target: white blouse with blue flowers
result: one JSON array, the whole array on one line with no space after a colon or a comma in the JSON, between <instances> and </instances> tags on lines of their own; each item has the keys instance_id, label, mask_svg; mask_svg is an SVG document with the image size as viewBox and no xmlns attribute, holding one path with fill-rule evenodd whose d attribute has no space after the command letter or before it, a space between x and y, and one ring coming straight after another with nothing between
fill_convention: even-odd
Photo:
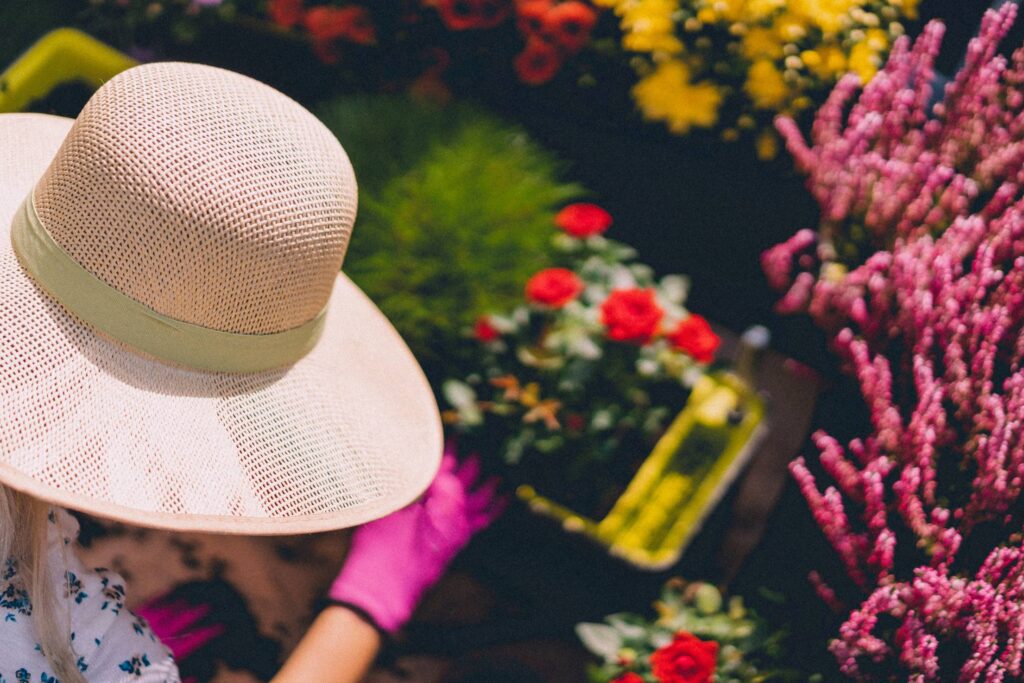
<instances>
[{"instance_id":1,"label":"white blouse with blue flowers","mask_svg":"<svg viewBox=\"0 0 1024 683\"><path fill-rule=\"evenodd\" d=\"M170 651L160 643L147 624L124 607L124 582L117 574L104 569L86 570L73 552L79 529L78 522L64 510L57 509L50 516L49 560L57 588L57 596L65 598L70 607L72 643L79 667L87 680L99 683L179 683L180 678ZM32 622L32 605L14 561L8 558L0 567L0 683L60 683L40 649Z\"/></svg>"}]
</instances>

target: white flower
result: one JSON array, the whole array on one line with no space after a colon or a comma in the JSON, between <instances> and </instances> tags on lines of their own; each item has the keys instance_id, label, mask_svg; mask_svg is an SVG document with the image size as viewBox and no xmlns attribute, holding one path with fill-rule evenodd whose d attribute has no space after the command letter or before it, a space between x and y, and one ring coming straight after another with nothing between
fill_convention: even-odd
<instances>
[{"instance_id":1,"label":"white flower","mask_svg":"<svg viewBox=\"0 0 1024 683\"><path fill-rule=\"evenodd\" d=\"M650 284L653 280L654 272L651 267L644 264L634 264L628 267L636 283Z\"/></svg>"},{"instance_id":2,"label":"white flower","mask_svg":"<svg viewBox=\"0 0 1024 683\"><path fill-rule=\"evenodd\" d=\"M614 422L612 414L606 408L595 412L591 421L591 427L595 430L599 431L606 430L612 427Z\"/></svg>"},{"instance_id":3,"label":"white flower","mask_svg":"<svg viewBox=\"0 0 1024 683\"><path fill-rule=\"evenodd\" d=\"M660 369L659 363L654 358L640 358L637 362L637 370L640 375L650 377L657 375Z\"/></svg>"},{"instance_id":4,"label":"white flower","mask_svg":"<svg viewBox=\"0 0 1024 683\"><path fill-rule=\"evenodd\" d=\"M667 302L673 303L681 306L685 301L688 295L690 286L690 282L687 277L680 275L669 275L661 278L659 290L661 294Z\"/></svg>"},{"instance_id":5,"label":"white flower","mask_svg":"<svg viewBox=\"0 0 1024 683\"><path fill-rule=\"evenodd\" d=\"M575 336L570 340L567 349L570 354L588 360L595 361L601 358L602 354L602 348L587 334L583 333Z\"/></svg>"},{"instance_id":6,"label":"white flower","mask_svg":"<svg viewBox=\"0 0 1024 683\"><path fill-rule=\"evenodd\" d=\"M474 389L467 384L458 380L451 379L444 382L442 386L442 392L449 404L458 409L476 403L476 393Z\"/></svg>"},{"instance_id":7,"label":"white flower","mask_svg":"<svg viewBox=\"0 0 1024 683\"><path fill-rule=\"evenodd\" d=\"M616 264L611 268L610 279L610 285L613 290L620 289L631 289L637 286L637 280L631 268L620 264Z\"/></svg>"},{"instance_id":8,"label":"white flower","mask_svg":"<svg viewBox=\"0 0 1024 683\"><path fill-rule=\"evenodd\" d=\"M487 322L497 331L504 335L513 333L517 330L518 326L515 320L511 317L496 315L487 315Z\"/></svg>"}]
</instances>

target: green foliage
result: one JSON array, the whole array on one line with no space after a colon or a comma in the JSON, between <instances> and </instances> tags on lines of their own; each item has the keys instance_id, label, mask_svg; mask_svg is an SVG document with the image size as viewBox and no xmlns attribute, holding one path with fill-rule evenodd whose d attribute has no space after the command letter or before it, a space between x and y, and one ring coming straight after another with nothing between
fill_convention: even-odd
<instances>
[{"instance_id":1,"label":"green foliage","mask_svg":"<svg viewBox=\"0 0 1024 683\"><path fill-rule=\"evenodd\" d=\"M785 631L772 631L768 624L744 606L742 598L734 595L726 602L716 586L699 582L689 584L673 578L664 587L661 600L655 605L659 616L655 621L637 614L617 614L606 617L603 623L585 623L577 625L577 634L582 642L600 661L589 669L593 683L609 683L630 672L647 682L657 680L651 669L651 657L657 650L670 647L679 634L690 634L702 640L718 642L717 662L713 679L720 683L762 683L768 681L814 681L818 678L792 669L780 668L779 663L785 659Z\"/></svg>"},{"instance_id":2,"label":"green foliage","mask_svg":"<svg viewBox=\"0 0 1024 683\"><path fill-rule=\"evenodd\" d=\"M547 264L554 213L560 205L582 194L581 187L558 180L561 164L530 141L524 132L466 104L440 108L395 96L340 99L322 107L318 114L341 141L352 160L360 186L360 211L344 270L380 306L412 348L433 381L451 373L466 329L484 312L510 308L521 300L523 285L531 274Z\"/></svg>"},{"instance_id":3,"label":"green foliage","mask_svg":"<svg viewBox=\"0 0 1024 683\"><path fill-rule=\"evenodd\" d=\"M316 109L317 116L333 131L343 145L356 171L361 193L377 194L390 181L412 169L438 144L450 144L452 139L467 126L477 121L495 121L479 109L466 103L454 103L443 107L415 102L404 96L354 95L327 101Z\"/></svg>"}]
</instances>

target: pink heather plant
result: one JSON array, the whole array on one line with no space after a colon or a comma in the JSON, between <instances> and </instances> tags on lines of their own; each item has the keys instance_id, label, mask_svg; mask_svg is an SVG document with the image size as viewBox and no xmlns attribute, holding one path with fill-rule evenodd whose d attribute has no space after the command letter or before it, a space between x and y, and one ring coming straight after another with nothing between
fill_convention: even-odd
<instances>
[{"instance_id":1,"label":"pink heather plant","mask_svg":"<svg viewBox=\"0 0 1024 683\"><path fill-rule=\"evenodd\" d=\"M772 287L789 290L778 306L784 312L807 311L823 326L834 331L851 322L868 337L884 333L885 312L861 308L862 292L878 285L877 273L886 269L892 246L928 234L939 235L958 217L976 216L984 220L998 216L1024 194L1024 49L1018 50L1008 62L996 49L1016 18L1016 5L1009 3L986 14L979 36L970 43L963 70L946 88L944 101L931 105L934 64L945 28L940 22L931 22L912 46L906 36L895 43L886 67L862 90L855 74L842 79L816 117L809 147L793 119L781 118L776 123L799 169L808 174L808 187L821 206L819 231L805 230L763 254L763 265Z\"/></svg>"},{"instance_id":2,"label":"pink heather plant","mask_svg":"<svg viewBox=\"0 0 1024 683\"><path fill-rule=\"evenodd\" d=\"M1015 4L987 13L980 36L971 43L965 68L946 91L945 102L929 110L929 84L942 26L930 24L914 46L898 45L886 69L867 86L853 107L854 81L843 81L817 117L811 148L805 145L791 122L779 124L823 209L820 232L804 231L766 253L763 261L771 284L789 288L780 305L787 310L805 310L834 335L835 346L855 374L870 412L871 434L844 446L823 431L814 435L821 467L833 483L822 490L803 457L790 465L818 523L864 600L848 617L830 647L845 674L859 680L998 681L1024 679L1024 245L1024 52L1007 62L994 51L1015 17ZM817 573L810 577L824 600L838 607L838 595Z\"/></svg>"}]
</instances>

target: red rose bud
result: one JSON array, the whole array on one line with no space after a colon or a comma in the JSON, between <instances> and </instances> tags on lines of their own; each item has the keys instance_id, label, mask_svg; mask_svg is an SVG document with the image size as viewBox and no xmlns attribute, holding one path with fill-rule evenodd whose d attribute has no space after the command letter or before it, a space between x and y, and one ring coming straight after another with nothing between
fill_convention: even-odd
<instances>
[{"instance_id":1,"label":"red rose bud","mask_svg":"<svg viewBox=\"0 0 1024 683\"><path fill-rule=\"evenodd\" d=\"M526 296L532 302L553 308L561 308L573 300L582 292L584 285L582 281L573 271L563 268L550 268L539 272L530 278L526 286Z\"/></svg>"},{"instance_id":2,"label":"red rose bud","mask_svg":"<svg viewBox=\"0 0 1024 683\"><path fill-rule=\"evenodd\" d=\"M628 672L612 680L611 683L645 683L644 679L639 674L632 672Z\"/></svg>"},{"instance_id":3,"label":"red rose bud","mask_svg":"<svg viewBox=\"0 0 1024 683\"><path fill-rule=\"evenodd\" d=\"M494 28L507 18L512 8L511 0L438 0L436 4L437 10L442 21L449 30L459 31L464 30Z\"/></svg>"},{"instance_id":4,"label":"red rose bud","mask_svg":"<svg viewBox=\"0 0 1024 683\"><path fill-rule=\"evenodd\" d=\"M301 22L304 14L304 0L269 0L267 7L267 13L273 23L284 28L290 28Z\"/></svg>"},{"instance_id":5,"label":"red rose bud","mask_svg":"<svg viewBox=\"0 0 1024 683\"><path fill-rule=\"evenodd\" d=\"M543 18L543 32L550 36L565 50L570 53L576 53L586 45L590 38L591 31L596 22L597 18L595 11L586 4L577 0L570 0L554 6Z\"/></svg>"},{"instance_id":6,"label":"red rose bud","mask_svg":"<svg viewBox=\"0 0 1024 683\"><path fill-rule=\"evenodd\" d=\"M663 683L713 683L717 662L718 642L704 641L689 633L679 632L673 642L654 652L651 657L652 670L656 678Z\"/></svg>"},{"instance_id":7,"label":"red rose bud","mask_svg":"<svg viewBox=\"0 0 1024 683\"><path fill-rule=\"evenodd\" d=\"M500 331L492 325L488 318L482 317L476 321L474 328L474 335L480 342L487 343L494 341L501 336Z\"/></svg>"},{"instance_id":8,"label":"red rose bud","mask_svg":"<svg viewBox=\"0 0 1024 683\"><path fill-rule=\"evenodd\" d=\"M714 359L715 353L720 345L721 340L713 331L707 320L697 314L692 314L687 318L681 321L673 331L666 335L667 340L676 348L685 352L701 363L711 363Z\"/></svg>"},{"instance_id":9,"label":"red rose bud","mask_svg":"<svg viewBox=\"0 0 1024 683\"><path fill-rule=\"evenodd\" d=\"M565 421L566 429L573 432L582 432L586 427L587 422L585 417L578 413L571 413L566 416Z\"/></svg>"},{"instance_id":10,"label":"red rose bud","mask_svg":"<svg viewBox=\"0 0 1024 683\"><path fill-rule=\"evenodd\" d=\"M584 238L603 233L612 225L613 220L611 215L604 209L596 204L588 203L575 203L566 206L557 213L555 219L556 225L569 235L579 238Z\"/></svg>"},{"instance_id":11,"label":"red rose bud","mask_svg":"<svg viewBox=\"0 0 1024 683\"><path fill-rule=\"evenodd\" d=\"M516 8L516 25L519 32L528 38L540 35L545 25L544 17L552 8L551 0L527 0L518 4Z\"/></svg>"},{"instance_id":12,"label":"red rose bud","mask_svg":"<svg viewBox=\"0 0 1024 683\"><path fill-rule=\"evenodd\" d=\"M311 8L304 17L304 24L316 42L321 42L342 39L359 44L369 44L374 42L376 38L375 29L368 11L362 7L353 5L341 8L322 6Z\"/></svg>"},{"instance_id":13,"label":"red rose bud","mask_svg":"<svg viewBox=\"0 0 1024 683\"><path fill-rule=\"evenodd\" d=\"M519 79L529 85L540 85L549 81L557 74L562 65L562 55L556 48L541 38L531 37L527 42L526 48L514 58L513 66Z\"/></svg>"},{"instance_id":14,"label":"red rose bud","mask_svg":"<svg viewBox=\"0 0 1024 683\"><path fill-rule=\"evenodd\" d=\"M614 290L601 305L601 322L606 326L608 337L616 341L645 344L656 334L663 315L663 310L657 305L654 289Z\"/></svg>"},{"instance_id":15,"label":"red rose bud","mask_svg":"<svg viewBox=\"0 0 1024 683\"><path fill-rule=\"evenodd\" d=\"M331 40L315 40L313 43L313 52L322 63L329 65L333 65L339 63L341 56L341 52L335 42Z\"/></svg>"}]
</instances>

